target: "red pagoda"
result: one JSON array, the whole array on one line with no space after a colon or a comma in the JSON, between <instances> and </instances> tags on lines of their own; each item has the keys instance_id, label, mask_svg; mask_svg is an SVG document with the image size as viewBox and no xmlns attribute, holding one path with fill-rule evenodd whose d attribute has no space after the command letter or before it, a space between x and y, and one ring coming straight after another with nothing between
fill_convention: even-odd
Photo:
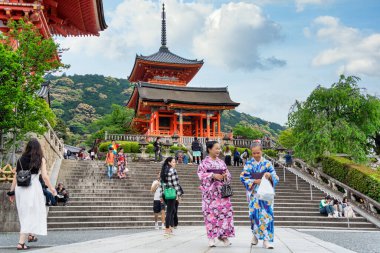
<instances>
[{"instance_id":1,"label":"red pagoda","mask_svg":"<svg viewBox=\"0 0 380 253\"><path fill-rule=\"evenodd\" d=\"M39 28L42 35L47 38L53 35L70 36L99 35L99 31L102 31L107 28L104 17L102 0L0 0L0 32L6 32L7 28L6 24L9 19L17 20L26 18Z\"/></svg>"},{"instance_id":2,"label":"red pagoda","mask_svg":"<svg viewBox=\"0 0 380 253\"><path fill-rule=\"evenodd\" d=\"M135 59L135 64L129 77L129 81L134 84L134 89L126 106L135 110L135 116L132 122L132 127L137 130L142 134L146 134L150 136L161 136L168 137L177 134L181 137L186 136L207 137L211 138L222 137L221 126L221 115L223 111L233 109L240 104L231 100L229 93L226 87L219 88L187 87L188 84L201 68L203 64L203 60L190 60L179 56L173 53L168 49L166 41L166 20L165 7L163 3L162 18L161 45L158 52L148 56L137 55Z\"/></svg>"}]
</instances>

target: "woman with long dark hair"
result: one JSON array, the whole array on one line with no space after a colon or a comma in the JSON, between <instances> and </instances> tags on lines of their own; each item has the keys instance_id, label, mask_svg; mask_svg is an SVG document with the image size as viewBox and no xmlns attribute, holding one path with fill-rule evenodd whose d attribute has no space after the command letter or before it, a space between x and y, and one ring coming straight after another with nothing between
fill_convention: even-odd
<instances>
[{"instance_id":1,"label":"woman with long dark hair","mask_svg":"<svg viewBox=\"0 0 380 253\"><path fill-rule=\"evenodd\" d=\"M235 235L233 220L233 208L229 197L225 198L222 198L221 189L225 181L228 183L231 181L231 175L224 161L218 158L220 154L221 150L220 144L215 141L210 141L206 143L208 156L201 163L198 168L198 175L201 182L200 188L202 192L202 210L210 247L215 247L216 245L215 239L217 238L226 246L230 245L228 238L236 236Z\"/></svg>"},{"instance_id":2,"label":"woman with long dark hair","mask_svg":"<svg viewBox=\"0 0 380 253\"><path fill-rule=\"evenodd\" d=\"M40 144L37 139L33 138L27 144L24 152L17 162L16 174L14 176L10 191L15 193L16 203L20 225L20 232L19 243L17 247L18 250L26 250L30 248L25 243L26 239L29 242L33 242L37 241L37 237L34 235L47 235L47 215L45 205L45 200L40 182L39 181L39 175L41 174L44 181L50 190L54 197L57 195L56 191L50 182L47 172L46 163ZM22 171L30 170L31 174L31 181L29 186L24 186L18 185L16 175ZM11 197L11 201L13 201L15 197Z\"/></svg>"},{"instance_id":3,"label":"woman with long dark hair","mask_svg":"<svg viewBox=\"0 0 380 253\"><path fill-rule=\"evenodd\" d=\"M183 195L183 191L181 186L180 186L178 177L177 172L175 168L176 164L175 158L169 157L164 161L160 175L161 179L161 189L162 187L161 196L161 201L165 201L167 206L166 209L165 227L165 231L164 235L167 236L173 234L174 220L176 200L177 200ZM166 199L164 193L166 188L175 188L177 197L173 199Z\"/></svg>"}]
</instances>

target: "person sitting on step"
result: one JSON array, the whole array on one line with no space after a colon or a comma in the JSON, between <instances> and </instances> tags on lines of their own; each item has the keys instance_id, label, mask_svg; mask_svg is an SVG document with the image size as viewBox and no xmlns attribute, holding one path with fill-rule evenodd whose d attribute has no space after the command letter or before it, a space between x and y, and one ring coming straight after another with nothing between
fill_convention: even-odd
<instances>
[{"instance_id":1,"label":"person sitting on step","mask_svg":"<svg viewBox=\"0 0 380 253\"><path fill-rule=\"evenodd\" d=\"M350 203L348 198L346 197L344 197L342 203L342 213L344 217L349 218L355 218L356 216Z\"/></svg>"},{"instance_id":2,"label":"person sitting on step","mask_svg":"<svg viewBox=\"0 0 380 253\"><path fill-rule=\"evenodd\" d=\"M48 192L48 187L45 183L42 177L42 175L39 176L39 180L40 182L42 187L43 193L46 199L46 206L55 206L56 204L56 200L52 193L49 190Z\"/></svg>"},{"instance_id":3,"label":"person sitting on step","mask_svg":"<svg viewBox=\"0 0 380 253\"><path fill-rule=\"evenodd\" d=\"M321 214L329 217L333 217L334 211L334 209L332 205L330 205L330 203L332 199L330 196L326 196L325 198L320 201L319 208Z\"/></svg>"},{"instance_id":4,"label":"person sitting on step","mask_svg":"<svg viewBox=\"0 0 380 253\"><path fill-rule=\"evenodd\" d=\"M69 196L68 192L64 187L63 183L58 183L58 185L56 189L57 194L56 198L56 202L59 203L59 202L63 202L63 206L66 206L69 198Z\"/></svg>"}]
</instances>

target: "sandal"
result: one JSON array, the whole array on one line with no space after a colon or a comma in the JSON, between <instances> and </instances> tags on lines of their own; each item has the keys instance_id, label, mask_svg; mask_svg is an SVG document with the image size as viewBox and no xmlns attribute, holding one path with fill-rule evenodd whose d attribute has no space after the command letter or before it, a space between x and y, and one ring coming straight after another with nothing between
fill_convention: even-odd
<instances>
[{"instance_id":1,"label":"sandal","mask_svg":"<svg viewBox=\"0 0 380 253\"><path fill-rule=\"evenodd\" d=\"M29 235L28 238L28 242L37 242L38 240L38 238L32 235Z\"/></svg>"},{"instance_id":2,"label":"sandal","mask_svg":"<svg viewBox=\"0 0 380 253\"><path fill-rule=\"evenodd\" d=\"M23 244L19 243L17 244L21 246L21 247L20 249L17 245L17 250L28 250L31 248L28 246L24 244L26 243Z\"/></svg>"}]
</instances>

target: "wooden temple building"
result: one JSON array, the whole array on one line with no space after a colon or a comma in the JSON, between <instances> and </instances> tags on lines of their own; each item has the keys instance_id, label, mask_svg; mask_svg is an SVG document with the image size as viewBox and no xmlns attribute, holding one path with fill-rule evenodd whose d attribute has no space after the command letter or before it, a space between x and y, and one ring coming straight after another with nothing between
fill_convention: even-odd
<instances>
[{"instance_id":1,"label":"wooden temple building","mask_svg":"<svg viewBox=\"0 0 380 253\"><path fill-rule=\"evenodd\" d=\"M102 0L0 0L0 32L7 32L7 20L14 19L12 20L26 19L33 23L37 27L38 27L42 35L47 38L53 35L68 36L82 36L93 35L98 36L100 31L102 31L107 28L104 16Z\"/></svg>"},{"instance_id":2,"label":"wooden temple building","mask_svg":"<svg viewBox=\"0 0 380 253\"><path fill-rule=\"evenodd\" d=\"M194 87L186 87L201 68L204 62L201 60L190 60L179 56L171 52L167 47L166 34L166 21L165 6L163 5L162 15L161 46L158 52L148 56L136 55L134 66L128 80L134 84L134 89L126 106L135 110L135 116L132 122L132 127L137 130L142 134L146 134L150 136L164 136L168 137L176 134L180 137L186 136L207 137L211 138L224 137L221 128L221 115L223 111L233 109L240 104L231 100L229 93L226 87L216 88Z\"/></svg>"}]
</instances>

